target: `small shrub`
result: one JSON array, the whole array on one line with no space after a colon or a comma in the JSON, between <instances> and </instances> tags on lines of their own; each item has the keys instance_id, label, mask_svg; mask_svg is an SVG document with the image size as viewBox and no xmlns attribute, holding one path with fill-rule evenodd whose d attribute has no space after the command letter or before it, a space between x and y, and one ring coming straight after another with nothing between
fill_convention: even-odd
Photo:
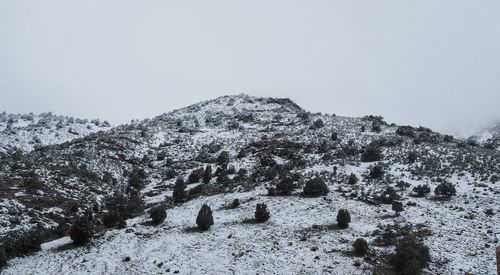
<instances>
[{"instance_id":1,"label":"small shrub","mask_svg":"<svg viewBox=\"0 0 500 275\"><path fill-rule=\"evenodd\" d=\"M92 213L88 211L81 217L77 218L72 227L70 231L70 236L74 244L79 245L81 245L89 243L91 239L93 234Z\"/></svg>"},{"instance_id":2,"label":"small shrub","mask_svg":"<svg viewBox=\"0 0 500 275\"><path fill-rule=\"evenodd\" d=\"M322 120L319 118L317 119L313 122L313 127L311 128L315 129L319 129L323 127L324 127L324 123L323 120Z\"/></svg>"},{"instance_id":3,"label":"small shrub","mask_svg":"<svg viewBox=\"0 0 500 275\"><path fill-rule=\"evenodd\" d=\"M201 208L198 214L196 221L196 223L199 229L205 231L209 229L214 223L211 209L208 205L204 204Z\"/></svg>"},{"instance_id":4,"label":"small shrub","mask_svg":"<svg viewBox=\"0 0 500 275\"><path fill-rule=\"evenodd\" d=\"M179 177L176 181L173 190L173 196L174 202L178 203L182 203L183 202L187 199L186 186L182 177Z\"/></svg>"},{"instance_id":5,"label":"small shrub","mask_svg":"<svg viewBox=\"0 0 500 275\"><path fill-rule=\"evenodd\" d=\"M392 210L395 211L397 216L399 216L399 213L403 211L404 210L402 202L397 201L393 201L395 202L392 202Z\"/></svg>"},{"instance_id":6,"label":"small shrub","mask_svg":"<svg viewBox=\"0 0 500 275\"><path fill-rule=\"evenodd\" d=\"M238 208L240 205L240 200L236 198L237 199L235 199L231 202L230 207L232 209Z\"/></svg>"},{"instance_id":7,"label":"small shrub","mask_svg":"<svg viewBox=\"0 0 500 275\"><path fill-rule=\"evenodd\" d=\"M227 169L227 173L228 175L232 175L236 173L236 167L235 169L234 165L230 165Z\"/></svg>"},{"instance_id":8,"label":"small shrub","mask_svg":"<svg viewBox=\"0 0 500 275\"><path fill-rule=\"evenodd\" d=\"M212 169L211 165L207 165L204 171L203 178L203 182L204 184L208 184L210 181L212 177Z\"/></svg>"},{"instance_id":9,"label":"small shrub","mask_svg":"<svg viewBox=\"0 0 500 275\"><path fill-rule=\"evenodd\" d=\"M320 178L316 177L307 181L303 189L303 195L309 197L313 197L326 196L329 192L328 188L325 182Z\"/></svg>"},{"instance_id":10,"label":"small shrub","mask_svg":"<svg viewBox=\"0 0 500 275\"><path fill-rule=\"evenodd\" d=\"M383 167L379 165L376 165L372 167L369 174L369 177L373 179L382 179L385 173Z\"/></svg>"},{"instance_id":11,"label":"small shrub","mask_svg":"<svg viewBox=\"0 0 500 275\"><path fill-rule=\"evenodd\" d=\"M416 134L414 128L410 126L399 126L396 132L397 135L410 137L413 138L417 135Z\"/></svg>"},{"instance_id":12,"label":"small shrub","mask_svg":"<svg viewBox=\"0 0 500 275\"><path fill-rule=\"evenodd\" d=\"M267 205L264 203L260 203L256 205L255 218L256 221L259 222L265 222L270 219L270 214L267 209Z\"/></svg>"},{"instance_id":13,"label":"small shrub","mask_svg":"<svg viewBox=\"0 0 500 275\"><path fill-rule=\"evenodd\" d=\"M333 141L337 141L338 139L338 134L336 132L332 132L331 136L331 140Z\"/></svg>"},{"instance_id":14,"label":"small shrub","mask_svg":"<svg viewBox=\"0 0 500 275\"><path fill-rule=\"evenodd\" d=\"M454 137L450 135L445 135L443 139L444 142L452 142L454 139Z\"/></svg>"},{"instance_id":15,"label":"small shrub","mask_svg":"<svg viewBox=\"0 0 500 275\"><path fill-rule=\"evenodd\" d=\"M420 274L422 268L427 267L430 260L430 256L428 247L424 245L421 241L419 241L413 236L406 236L397 242L395 252L390 259L391 264L394 266L395 270L404 275L409 275Z\"/></svg>"},{"instance_id":16,"label":"small shrub","mask_svg":"<svg viewBox=\"0 0 500 275\"><path fill-rule=\"evenodd\" d=\"M365 239L361 238L357 238L353 244L353 247L356 254L361 256L366 254L367 253L369 249L368 244Z\"/></svg>"},{"instance_id":17,"label":"small shrub","mask_svg":"<svg viewBox=\"0 0 500 275\"><path fill-rule=\"evenodd\" d=\"M0 270L7 265L7 256L3 247L4 246L0 246Z\"/></svg>"},{"instance_id":18,"label":"small shrub","mask_svg":"<svg viewBox=\"0 0 500 275\"><path fill-rule=\"evenodd\" d=\"M141 197L139 192L135 190L136 191L129 192L127 202L125 215L121 215L125 218L130 218L142 213L144 209L144 202Z\"/></svg>"},{"instance_id":19,"label":"small shrub","mask_svg":"<svg viewBox=\"0 0 500 275\"><path fill-rule=\"evenodd\" d=\"M204 173L204 171L201 167L200 169L193 170L190 174L188 178L188 182L191 184L194 183L198 183L202 177Z\"/></svg>"},{"instance_id":20,"label":"small shrub","mask_svg":"<svg viewBox=\"0 0 500 275\"><path fill-rule=\"evenodd\" d=\"M112 211L114 210L110 211L106 212L108 213L103 214L102 221L103 225L108 228L116 227L117 226L124 221L124 220L122 216L118 211Z\"/></svg>"},{"instance_id":21,"label":"small shrub","mask_svg":"<svg viewBox=\"0 0 500 275\"><path fill-rule=\"evenodd\" d=\"M146 175L144 170L140 169L136 169L132 171L128 178L128 185L129 187L134 189L139 190L143 189L146 183L145 182Z\"/></svg>"},{"instance_id":22,"label":"small shrub","mask_svg":"<svg viewBox=\"0 0 500 275\"><path fill-rule=\"evenodd\" d=\"M166 170L164 175L165 179L169 180L174 178L179 174L173 169L168 169Z\"/></svg>"},{"instance_id":23,"label":"small shrub","mask_svg":"<svg viewBox=\"0 0 500 275\"><path fill-rule=\"evenodd\" d=\"M230 160L229 152L225 151L222 151L218 156L216 161L217 161L218 164L222 166L228 164Z\"/></svg>"},{"instance_id":24,"label":"small shrub","mask_svg":"<svg viewBox=\"0 0 500 275\"><path fill-rule=\"evenodd\" d=\"M338 227L343 229L348 228L349 224L351 220L350 214L348 210L344 209L340 209L338 212L337 217L337 223Z\"/></svg>"},{"instance_id":25,"label":"small shrub","mask_svg":"<svg viewBox=\"0 0 500 275\"><path fill-rule=\"evenodd\" d=\"M281 195L290 195L294 188L294 184L293 179L289 177L286 177L282 179L276 185L275 191Z\"/></svg>"},{"instance_id":26,"label":"small shrub","mask_svg":"<svg viewBox=\"0 0 500 275\"><path fill-rule=\"evenodd\" d=\"M221 173L217 178L216 180L218 184L224 185L228 185L230 182L230 180L227 174L228 173Z\"/></svg>"},{"instance_id":27,"label":"small shrub","mask_svg":"<svg viewBox=\"0 0 500 275\"><path fill-rule=\"evenodd\" d=\"M430 193L431 191L430 186L426 184L424 185L419 185L413 188L413 192L415 193L415 196L419 197L423 197Z\"/></svg>"},{"instance_id":28,"label":"small shrub","mask_svg":"<svg viewBox=\"0 0 500 275\"><path fill-rule=\"evenodd\" d=\"M400 196L399 196L394 188L389 186L378 196L378 199L381 203L386 204L391 204L396 200L400 198Z\"/></svg>"},{"instance_id":29,"label":"small shrub","mask_svg":"<svg viewBox=\"0 0 500 275\"><path fill-rule=\"evenodd\" d=\"M380 124L376 123L377 122L372 122L372 132L379 133L381 132L381 128Z\"/></svg>"},{"instance_id":30,"label":"small shrub","mask_svg":"<svg viewBox=\"0 0 500 275\"><path fill-rule=\"evenodd\" d=\"M415 163L417 159L417 153L413 151L411 153L410 151L407 157L408 162L411 163Z\"/></svg>"},{"instance_id":31,"label":"small shrub","mask_svg":"<svg viewBox=\"0 0 500 275\"><path fill-rule=\"evenodd\" d=\"M371 162L380 161L383 157L381 149L379 145L373 143L369 145L363 153L361 157L361 161L366 162Z\"/></svg>"},{"instance_id":32,"label":"small shrub","mask_svg":"<svg viewBox=\"0 0 500 275\"><path fill-rule=\"evenodd\" d=\"M357 183L358 181L358 180L357 176L353 173L351 173L348 179L348 184L353 185Z\"/></svg>"},{"instance_id":33,"label":"small shrub","mask_svg":"<svg viewBox=\"0 0 500 275\"><path fill-rule=\"evenodd\" d=\"M409 186L410 188L411 184L404 181L399 181L396 183L396 187L400 190L406 190Z\"/></svg>"},{"instance_id":34,"label":"small shrub","mask_svg":"<svg viewBox=\"0 0 500 275\"><path fill-rule=\"evenodd\" d=\"M272 167L276 166L277 163L276 162L271 154L263 154L259 159L260 165L264 167Z\"/></svg>"},{"instance_id":35,"label":"small shrub","mask_svg":"<svg viewBox=\"0 0 500 275\"><path fill-rule=\"evenodd\" d=\"M453 184L449 182L442 182L435 188L434 192L436 196L441 198L448 199L455 195L456 195L456 190Z\"/></svg>"},{"instance_id":36,"label":"small shrub","mask_svg":"<svg viewBox=\"0 0 500 275\"><path fill-rule=\"evenodd\" d=\"M246 178L248 173L248 171L244 168L240 168L238 172L237 173L238 176L242 178Z\"/></svg>"},{"instance_id":37,"label":"small shrub","mask_svg":"<svg viewBox=\"0 0 500 275\"><path fill-rule=\"evenodd\" d=\"M166 219L167 215L166 210L164 206L158 206L151 208L149 214L150 212L150 217L152 220L152 224L154 225L158 225L160 224Z\"/></svg>"}]
</instances>

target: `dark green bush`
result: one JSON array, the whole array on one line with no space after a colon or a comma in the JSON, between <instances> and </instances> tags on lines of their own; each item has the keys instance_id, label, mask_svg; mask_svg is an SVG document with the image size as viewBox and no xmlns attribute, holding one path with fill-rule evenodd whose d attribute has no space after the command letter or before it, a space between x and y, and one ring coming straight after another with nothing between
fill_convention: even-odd
<instances>
[{"instance_id":1,"label":"dark green bush","mask_svg":"<svg viewBox=\"0 0 500 275\"><path fill-rule=\"evenodd\" d=\"M393 201L395 202L392 202L392 210L395 211L398 216L400 215L398 214L404 210L402 202L397 201Z\"/></svg>"},{"instance_id":2,"label":"dark green bush","mask_svg":"<svg viewBox=\"0 0 500 275\"><path fill-rule=\"evenodd\" d=\"M239 199L235 199L231 202L230 207L230 208L234 209L239 207L240 206L240 202Z\"/></svg>"},{"instance_id":3,"label":"dark green bush","mask_svg":"<svg viewBox=\"0 0 500 275\"><path fill-rule=\"evenodd\" d=\"M326 196L329 192L328 188L325 182L320 178L316 177L307 181L303 189L303 195L309 197L313 197Z\"/></svg>"},{"instance_id":4,"label":"dark green bush","mask_svg":"<svg viewBox=\"0 0 500 275\"><path fill-rule=\"evenodd\" d=\"M376 165L372 167L369 174L369 177L373 179L382 179L385 173L383 167L380 165Z\"/></svg>"},{"instance_id":5,"label":"dark green bush","mask_svg":"<svg viewBox=\"0 0 500 275\"><path fill-rule=\"evenodd\" d=\"M361 157L361 161L366 162L371 162L380 161L383 157L382 151L379 145L375 143L371 143L365 150L362 155Z\"/></svg>"},{"instance_id":6,"label":"dark green bush","mask_svg":"<svg viewBox=\"0 0 500 275\"><path fill-rule=\"evenodd\" d=\"M313 127L311 128L315 129L318 129L324 127L324 123L323 120L322 120L320 118L316 119L313 123Z\"/></svg>"},{"instance_id":7,"label":"dark green bush","mask_svg":"<svg viewBox=\"0 0 500 275\"><path fill-rule=\"evenodd\" d=\"M337 223L338 227L344 229L349 227L349 224L351 220L350 214L348 210L344 209L340 209L338 212L337 217Z\"/></svg>"},{"instance_id":8,"label":"dark green bush","mask_svg":"<svg viewBox=\"0 0 500 275\"><path fill-rule=\"evenodd\" d=\"M419 197L423 197L430 193L431 191L430 187L426 184L422 185L419 185L413 188L413 192L415 193L415 196Z\"/></svg>"},{"instance_id":9,"label":"dark green bush","mask_svg":"<svg viewBox=\"0 0 500 275\"><path fill-rule=\"evenodd\" d=\"M406 236L399 240L396 245L395 253L391 256L390 261L394 267L397 272L404 275L414 275L421 274L421 269L427 267L430 260L431 259L428 247L424 245L421 241L417 240L414 236Z\"/></svg>"},{"instance_id":10,"label":"dark green bush","mask_svg":"<svg viewBox=\"0 0 500 275\"><path fill-rule=\"evenodd\" d=\"M256 205L255 218L256 221L259 222L265 222L270 218L270 214L267 209L267 205L264 203L260 203Z\"/></svg>"},{"instance_id":11,"label":"dark green bush","mask_svg":"<svg viewBox=\"0 0 500 275\"><path fill-rule=\"evenodd\" d=\"M412 151L413 152L409 152L408 155L407 159L409 163L413 163L416 162L416 161L418 157L416 152Z\"/></svg>"},{"instance_id":12,"label":"dark green bush","mask_svg":"<svg viewBox=\"0 0 500 275\"><path fill-rule=\"evenodd\" d=\"M150 209L150 217L152 220L152 224L154 225L158 225L160 224L166 219L167 215L165 207L160 205L161 206L157 206Z\"/></svg>"},{"instance_id":13,"label":"dark green bush","mask_svg":"<svg viewBox=\"0 0 500 275\"><path fill-rule=\"evenodd\" d=\"M7 261L8 259L4 249L3 246L0 246L0 270L7 265Z\"/></svg>"},{"instance_id":14,"label":"dark green bush","mask_svg":"<svg viewBox=\"0 0 500 275\"><path fill-rule=\"evenodd\" d=\"M379 195L378 196L378 201L379 201L384 204L391 204L396 200L400 198L396 191L393 187L389 186Z\"/></svg>"},{"instance_id":15,"label":"dark green bush","mask_svg":"<svg viewBox=\"0 0 500 275\"><path fill-rule=\"evenodd\" d=\"M230 159L230 157L229 152L225 151L222 151L217 158L217 163L222 166L223 165L227 165L229 163Z\"/></svg>"},{"instance_id":16,"label":"dark green bush","mask_svg":"<svg viewBox=\"0 0 500 275\"><path fill-rule=\"evenodd\" d=\"M281 195L290 195L294 188L294 183L292 178L290 177L283 177L276 185L276 189L275 187L276 192L280 194Z\"/></svg>"},{"instance_id":17,"label":"dark green bush","mask_svg":"<svg viewBox=\"0 0 500 275\"><path fill-rule=\"evenodd\" d=\"M456 195L456 190L453 184L449 182L442 182L435 188L434 192L436 196L444 199L448 199L455 195Z\"/></svg>"},{"instance_id":18,"label":"dark green bush","mask_svg":"<svg viewBox=\"0 0 500 275\"><path fill-rule=\"evenodd\" d=\"M377 122L372 122L372 132L379 133L381 132L381 128L380 124L376 123Z\"/></svg>"},{"instance_id":19,"label":"dark green bush","mask_svg":"<svg viewBox=\"0 0 500 275\"><path fill-rule=\"evenodd\" d=\"M200 181L203 176L204 172L205 171L201 168L195 170L193 170L188 177L188 181L190 184L195 183L201 182Z\"/></svg>"},{"instance_id":20,"label":"dark green bush","mask_svg":"<svg viewBox=\"0 0 500 275\"><path fill-rule=\"evenodd\" d=\"M208 184L210 181L212 177L212 169L211 165L207 165L204 171L203 178L203 182L204 184Z\"/></svg>"},{"instance_id":21,"label":"dark green bush","mask_svg":"<svg viewBox=\"0 0 500 275\"><path fill-rule=\"evenodd\" d=\"M351 173L348 179L348 184L353 185L357 183L358 181L358 180L357 176L353 173Z\"/></svg>"},{"instance_id":22,"label":"dark green bush","mask_svg":"<svg viewBox=\"0 0 500 275\"><path fill-rule=\"evenodd\" d=\"M353 244L353 247L356 254L361 256L366 254L367 253L369 249L368 244L365 239L361 238L357 238Z\"/></svg>"},{"instance_id":23,"label":"dark green bush","mask_svg":"<svg viewBox=\"0 0 500 275\"><path fill-rule=\"evenodd\" d=\"M92 240L93 231L92 214L89 210L82 216L77 218L73 224L70 232L70 236L74 244L79 245L87 244Z\"/></svg>"},{"instance_id":24,"label":"dark green bush","mask_svg":"<svg viewBox=\"0 0 500 275\"><path fill-rule=\"evenodd\" d=\"M114 210L115 211L111 210L113 211L109 211L103 214L102 221L103 225L107 227L108 228L116 227L125 220L124 219L118 211Z\"/></svg>"},{"instance_id":25,"label":"dark green bush","mask_svg":"<svg viewBox=\"0 0 500 275\"><path fill-rule=\"evenodd\" d=\"M211 209L208 205L204 204L201 208L198 214L196 221L196 223L199 229L205 231L209 229L214 223Z\"/></svg>"},{"instance_id":26,"label":"dark green bush","mask_svg":"<svg viewBox=\"0 0 500 275\"><path fill-rule=\"evenodd\" d=\"M173 192L173 199L175 203L181 203L185 201L186 201L187 197L186 187L187 187L182 177L178 177L174 185Z\"/></svg>"}]
</instances>

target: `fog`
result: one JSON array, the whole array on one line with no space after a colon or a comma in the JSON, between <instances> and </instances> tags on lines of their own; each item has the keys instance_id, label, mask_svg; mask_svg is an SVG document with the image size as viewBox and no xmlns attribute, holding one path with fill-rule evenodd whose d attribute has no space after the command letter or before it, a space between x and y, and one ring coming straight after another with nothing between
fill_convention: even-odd
<instances>
[{"instance_id":1,"label":"fog","mask_svg":"<svg viewBox=\"0 0 500 275\"><path fill-rule=\"evenodd\" d=\"M421 1L382 0L336 1L234 1L110 1L46 1L18 1L0 0L0 110L17 113L51 111L55 113L87 118L101 118L116 124L149 117L220 95L244 93L256 96L288 97L309 111L351 116L377 114L399 124L423 125L442 132L468 134L500 118L500 1L425 0Z\"/></svg>"}]
</instances>

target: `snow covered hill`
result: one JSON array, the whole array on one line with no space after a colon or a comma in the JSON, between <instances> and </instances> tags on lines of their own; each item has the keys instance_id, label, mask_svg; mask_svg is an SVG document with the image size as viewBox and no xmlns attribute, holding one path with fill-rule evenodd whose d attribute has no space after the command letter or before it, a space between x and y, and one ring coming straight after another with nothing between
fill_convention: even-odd
<instances>
[{"instance_id":1,"label":"snow covered hill","mask_svg":"<svg viewBox=\"0 0 500 275\"><path fill-rule=\"evenodd\" d=\"M485 146L491 148L495 148L500 151L500 123L486 129L471 137L471 139L472 139Z\"/></svg>"},{"instance_id":2,"label":"snow covered hill","mask_svg":"<svg viewBox=\"0 0 500 275\"><path fill-rule=\"evenodd\" d=\"M391 268L388 260L402 236L415 235L429 247L431 260L424 272L428 274L493 274L495 270L493 232L499 232L500 190L500 155L498 151L434 132L427 128L393 125L376 116L354 118L307 112L288 99L261 98L239 95L221 97L103 132L98 132L59 144L41 147L28 153L0 159L0 231L4 243L23 249L7 249L9 255L30 254L26 257L10 259L4 274L157 274L168 273L193 274L388 274ZM94 238L90 245L79 247L69 246L68 229L88 208L93 210ZM121 194L127 198L126 226L107 226L114 199ZM214 224L206 233L194 230L197 211L205 202L213 209ZM149 223L148 209L158 205L167 206L167 219L157 227ZM316 197L304 196L304 186L318 180L325 182L329 192ZM257 203L266 203L272 217L265 223L248 222L253 217ZM359 238L366 239L371 251L361 258L352 254L352 243ZM346 230L335 227L338 209L348 209L352 221ZM174 190L179 193L179 177L187 183L182 202L173 199ZM401 202L404 209L398 216L392 209L392 202ZM438 190L444 185L457 191L448 197ZM212 171L206 182L202 182L208 166ZM239 199L240 207L227 207L235 199ZM290 193L281 194L284 185Z\"/></svg>"},{"instance_id":3,"label":"snow covered hill","mask_svg":"<svg viewBox=\"0 0 500 275\"><path fill-rule=\"evenodd\" d=\"M32 151L34 148L49 145L62 143L77 138L82 137L94 132L110 129L110 125L107 121L102 122L95 120L89 121L85 119L77 119L70 117L53 115L52 113L44 113L37 115L32 113L28 114L8 114L4 112L0 114L0 154L18 151L25 152Z\"/></svg>"}]
</instances>

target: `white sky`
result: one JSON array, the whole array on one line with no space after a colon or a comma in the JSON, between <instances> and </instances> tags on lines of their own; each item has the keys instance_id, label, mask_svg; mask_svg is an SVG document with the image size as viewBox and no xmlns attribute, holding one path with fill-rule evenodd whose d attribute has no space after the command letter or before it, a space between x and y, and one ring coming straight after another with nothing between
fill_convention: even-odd
<instances>
[{"instance_id":1,"label":"white sky","mask_svg":"<svg viewBox=\"0 0 500 275\"><path fill-rule=\"evenodd\" d=\"M428 126L436 130L452 133L467 132L500 118L500 0L426 0L412 1L394 0L296 1L290 0L212 1L174 1L84 0L78 1L0 0L0 110L11 112L42 112L47 111L81 117L106 119L116 124L152 116L220 95L243 93L258 96L289 97L307 110L353 116L381 114L390 122Z\"/></svg>"}]
</instances>

